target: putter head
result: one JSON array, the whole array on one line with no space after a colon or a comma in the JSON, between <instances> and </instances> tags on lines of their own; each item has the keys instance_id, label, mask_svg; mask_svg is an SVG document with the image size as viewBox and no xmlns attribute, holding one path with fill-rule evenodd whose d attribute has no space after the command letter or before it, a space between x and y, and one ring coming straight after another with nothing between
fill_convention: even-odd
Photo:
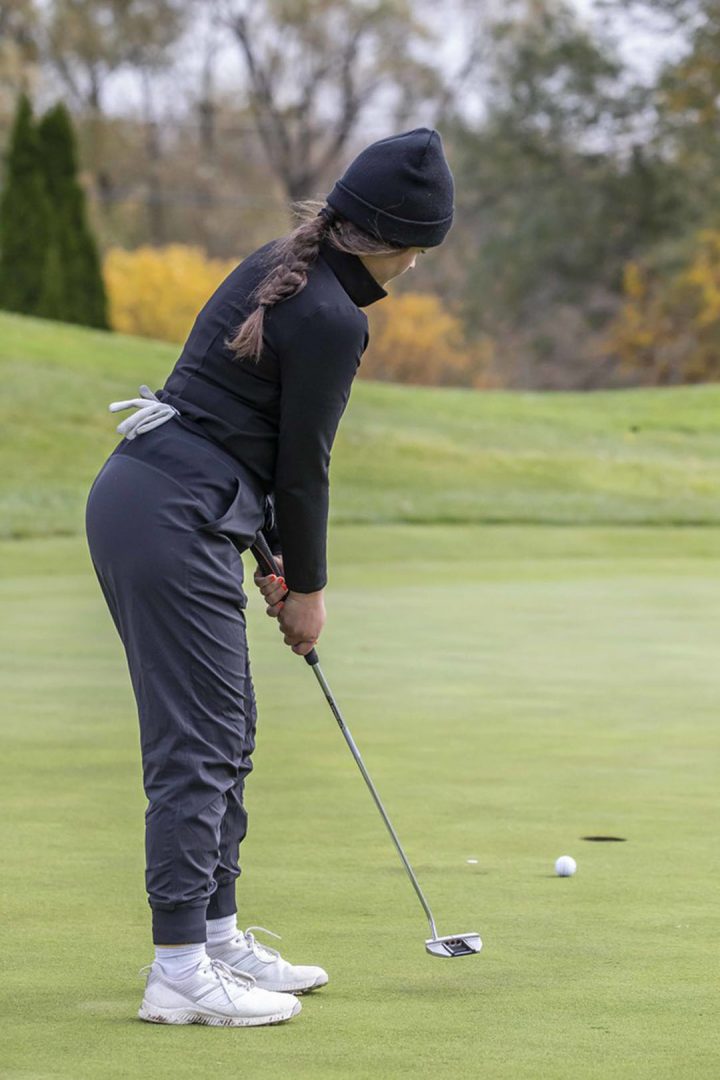
<instances>
[{"instance_id":1,"label":"putter head","mask_svg":"<svg viewBox=\"0 0 720 1080\"><path fill-rule=\"evenodd\" d=\"M482 942L478 933L471 932L463 934L441 937L425 940L426 951L432 955L444 958L471 955L481 952Z\"/></svg>"}]
</instances>

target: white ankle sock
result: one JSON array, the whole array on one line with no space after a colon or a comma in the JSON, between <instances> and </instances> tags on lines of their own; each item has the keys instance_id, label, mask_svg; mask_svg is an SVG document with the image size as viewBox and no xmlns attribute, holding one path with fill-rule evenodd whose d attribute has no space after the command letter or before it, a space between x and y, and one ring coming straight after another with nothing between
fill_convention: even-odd
<instances>
[{"instance_id":1,"label":"white ankle sock","mask_svg":"<svg viewBox=\"0 0 720 1080\"><path fill-rule=\"evenodd\" d=\"M237 925L237 914L235 913L228 916L215 919L207 920L206 924L207 930L207 941L208 945L221 944L231 939L239 933Z\"/></svg>"},{"instance_id":2,"label":"white ankle sock","mask_svg":"<svg viewBox=\"0 0 720 1080\"><path fill-rule=\"evenodd\" d=\"M166 977L174 981L179 981L193 974L204 960L208 959L204 942L186 944L174 946L155 946L156 961Z\"/></svg>"}]
</instances>

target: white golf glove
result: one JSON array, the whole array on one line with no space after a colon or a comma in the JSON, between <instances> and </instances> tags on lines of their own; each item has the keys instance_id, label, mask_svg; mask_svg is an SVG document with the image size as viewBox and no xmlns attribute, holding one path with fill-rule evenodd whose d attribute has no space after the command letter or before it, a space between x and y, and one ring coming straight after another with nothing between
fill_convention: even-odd
<instances>
[{"instance_id":1,"label":"white golf glove","mask_svg":"<svg viewBox=\"0 0 720 1080\"><path fill-rule=\"evenodd\" d=\"M144 384L139 389L141 398L132 399L110 403L108 407L111 413L134 407L139 411L121 421L116 430L129 440L164 423L175 415L179 415L179 411L168 403L160 402L154 393Z\"/></svg>"}]
</instances>

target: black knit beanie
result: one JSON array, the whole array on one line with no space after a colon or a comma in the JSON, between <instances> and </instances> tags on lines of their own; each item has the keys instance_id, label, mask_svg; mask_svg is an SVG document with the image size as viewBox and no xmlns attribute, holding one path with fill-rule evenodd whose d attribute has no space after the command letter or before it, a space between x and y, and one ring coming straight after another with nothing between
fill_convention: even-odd
<instances>
[{"instance_id":1,"label":"black knit beanie","mask_svg":"<svg viewBox=\"0 0 720 1080\"><path fill-rule=\"evenodd\" d=\"M446 160L439 131L421 127L379 140L365 148L352 162L327 197L327 203L340 214L376 238L399 247L431 247L441 244L452 224L454 188L453 177Z\"/></svg>"}]
</instances>

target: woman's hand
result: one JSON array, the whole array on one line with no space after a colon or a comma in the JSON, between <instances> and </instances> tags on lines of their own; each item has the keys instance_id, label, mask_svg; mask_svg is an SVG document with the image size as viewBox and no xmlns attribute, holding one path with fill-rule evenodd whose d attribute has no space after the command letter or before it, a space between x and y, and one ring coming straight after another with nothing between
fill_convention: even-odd
<instances>
[{"instance_id":1,"label":"woman's hand","mask_svg":"<svg viewBox=\"0 0 720 1080\"><path fill-rule=\"evenodd\" d=\"M258 567L254 572L254 581L267 603L266 611L269 616L277 618L282 608L282 602L288 590L283 577L284 569L282 556L275 555L274 559L280 570L280 575L264 575Z\"/></svg>"},{"instance_id":2,"label":"woman's hand","mask_svg":"<svg viewBox=\"0 0 720 1080\"><path fill-rule=\"evenodd\" d=\"M280 629L284 636L285 643L291 647L294 653L303 656L310 652L318 640L326 619L324 600L324 590L311 593L289 592L284 602L280 604L278 618Z\"/></svg>"},{"instance_id":3,"label":"woman's hand","mask_svg":"<svg viewBox=\"0 0 720 1080\"><path fill-rule=\"evenodd\" d=\"M306 655L313 648L319 637L326 619L323 590L312 593L289 592L283 576L284 568L281 556L275 555L275 560L282 575L264 575L258 567L254 574L254 581L267 603L266 612L270 617L277 618L286 644L292 647L292 651L299 655Z\"/></svg>"}]
</instances>

